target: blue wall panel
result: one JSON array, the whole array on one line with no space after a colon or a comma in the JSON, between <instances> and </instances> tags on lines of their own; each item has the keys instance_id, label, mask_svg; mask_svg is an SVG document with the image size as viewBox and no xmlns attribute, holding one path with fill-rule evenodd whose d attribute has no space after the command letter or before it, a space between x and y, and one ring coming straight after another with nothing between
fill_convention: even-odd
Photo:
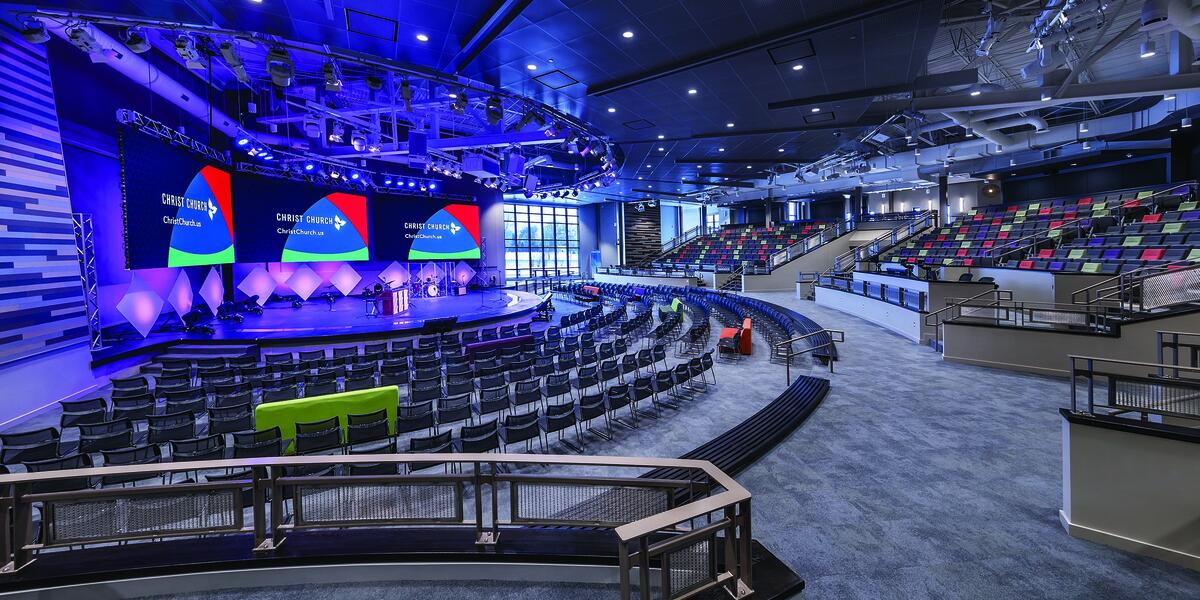
<instances>
[{"instance_id":1,"label":"blue wall panel","mask_svg":"<svg viewBox=\"0 0 1200 600\"><path fill-rule=\"evenodd\" d=\"M28 44L10 29L0 28L0 125L0 363L86 340L88 334L71 219L71 209L48 61L44 47Z\"/></svg>"}]
</instances>

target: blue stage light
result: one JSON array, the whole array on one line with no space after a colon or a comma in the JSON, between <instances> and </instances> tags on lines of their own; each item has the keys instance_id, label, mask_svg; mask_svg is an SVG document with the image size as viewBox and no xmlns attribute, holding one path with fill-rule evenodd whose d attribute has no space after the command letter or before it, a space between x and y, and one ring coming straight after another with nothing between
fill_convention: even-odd
<instances>
[{"instance_id":1,"label":"blue stage light","mask_svg":"<svg viewBox=\"0 0 1200 600\"><path fill-rule=\"evenodd\" d=\"M262 156L263 161L264 160L269 161L274 159L273 154L268 153Z\"/></svg>"},{"instance_id":2,"label":"blue stage light","mask_svg":"<svg viewBox=\"0 0 1200 600\"><path fill-rule=\"evenodd\" d=\"M384 183L386 185L392 185L393 181L394 180L390 177L386 177L388 178L385 178Z\"/></svg>"},{"instance_id":3,"label":"blue stage light","mask_svg":"<svg viewBox=\"0 0 1200 600\"><path fill-rule=\"evenodd\" d=\"M428 186L429 190L431 191L435 191L439 188L437 182L433 182L431 181Z\"/></svg>"},{"instance_id":4,"label":"blue stage light","mask_svg":"<svg viewBox=\"0 0 1200 600\"><path fill-rule=\"evenodd\" d=\"M304 170L307 171L312 171L315 167L314 163L310 162L306 162L304 165Z\"/></svg>"},{"instance_id":5,"label":"blue stage light","mask_svg":"<svg viewBox=\"0 0 1200 600\"><path fill-rule=\"evenodd\" d=\"M360 175L358 172L355 172L350 175L351 179L355 180L359 179Z\"/></svg>"},{"instance_id":6,"label":"blue stage light","mask_svg":"<svg viewBox=\"0 0 1200 600\"><path fill-rule=\"evenodd\" d=\"M244 146L248 144L249 143L249 139L244 137L239 139L236 142L238 146Z\"/></svg>"},{"instance_id":7,"label":"blue stage light","mask_svg":"<svg viewBox=\"0 0 1200 600\"><path fill-rule=\"evenodd\" d=\"M413 180L409 180L407 183L407 187L411 188L415 188L417 183Z\"/></svg>"}]
</instances>

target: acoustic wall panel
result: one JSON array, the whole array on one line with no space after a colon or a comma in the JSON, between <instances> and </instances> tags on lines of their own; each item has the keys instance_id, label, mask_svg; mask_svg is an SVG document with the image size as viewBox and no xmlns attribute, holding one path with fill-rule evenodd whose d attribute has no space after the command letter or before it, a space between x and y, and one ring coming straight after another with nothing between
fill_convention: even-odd
<instances>
[{"instance_id":1,"label":"acoustic wall panel","mask_svg":"<svg viewBox=\"0 0 1200 600\"><path fill-rule=\"evenodd\" d=\"M30 45L11 29L0 27L0 363L86 340L88 333L75 247L68 190L48 60L43 46Z\"/></svg>"}]
</instances>

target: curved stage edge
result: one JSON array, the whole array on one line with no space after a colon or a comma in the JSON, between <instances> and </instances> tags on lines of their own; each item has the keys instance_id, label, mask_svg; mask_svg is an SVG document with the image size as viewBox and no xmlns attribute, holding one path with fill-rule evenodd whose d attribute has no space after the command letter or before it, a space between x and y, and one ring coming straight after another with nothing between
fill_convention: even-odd
<instances>
[{"instance_id":1,"label":"curved stage edge","mask_svg":"<svg viewBox=\"0 0 1200 600\"><path fill-rule=\"evenodd\" d=\"M144 355L161 353L174 344L203 345L253 344L264 347L327 343L344 343L380 340L402 335L417 335L428 320L454 317L458 319L455 328L480 325L524 317L532 313L544 298L531 293L513 290L476 290L464 295L414 299L403 314L375 317L367 317L364 302L360 297L342 297L331 303L313 299L296 308L285 302L273 302L264 306L262 315L247 314L242 322L213 319L205 324L215 329L213 336L181 332L153 332L145 339L123 340L92 353L92 365L96 366Z\"/></svg>"}]
</instances>

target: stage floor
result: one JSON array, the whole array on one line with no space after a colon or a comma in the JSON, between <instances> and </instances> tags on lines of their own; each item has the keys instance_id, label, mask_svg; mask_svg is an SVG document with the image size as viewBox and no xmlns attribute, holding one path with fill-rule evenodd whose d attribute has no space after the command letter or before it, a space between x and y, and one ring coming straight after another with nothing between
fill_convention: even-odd
<instances>
[{"instance_id":1,"label":"stage floor","mask_svg":"<svg viewBox=\"0 0 1200 600\"><path fill-rule=\"evenodd\" d=\"M414 299L406 313L381 317L367 317L362 298L343 297L330 304L324 301L313 300L296 309L284 302L267 303L262 315L246 314L243 322L211 320L205 324L215 329L212 336L175 332L153 332L145 339L119 341L93 354L94 362L109 362L127 355L160 350L173 343L259 343L273 345L313 343L319 338L366 339L415 334L428 319L458 317L458 327L517 318L531 313L543 298L531 293L509 290L479 290L460 296Z\"/></svg>"}]
</instances>

